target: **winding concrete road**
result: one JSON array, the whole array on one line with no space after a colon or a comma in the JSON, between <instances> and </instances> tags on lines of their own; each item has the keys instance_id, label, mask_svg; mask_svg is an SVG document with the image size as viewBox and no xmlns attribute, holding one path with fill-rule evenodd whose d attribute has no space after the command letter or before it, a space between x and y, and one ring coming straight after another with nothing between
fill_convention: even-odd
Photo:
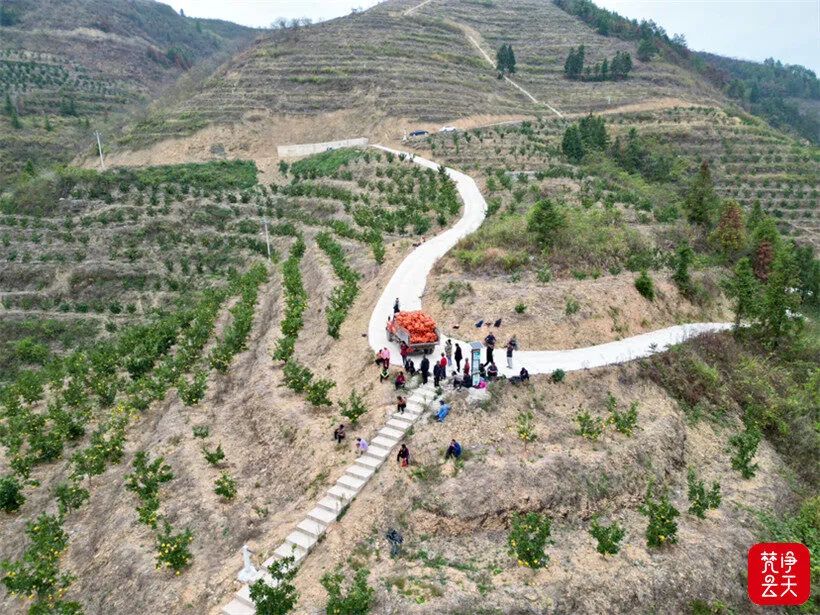
<instances>
[{"instance_id":1,"label":"winding concrete road","mask_svg":"<svg viewBox=\"0 0 820 615\"><path fill-rule=\"evenodd\" d=\"M421 302L428 276L437 260L444 256L459 240L477 230L486 216L487 204L474 180L466 174L447 168L447 174L455 182L464 204L464 215L453 227L422 243L405 258L385 286L371 316L368 332L369 344L375 353L385 346L391 349L392 362L399 366L401 362L397 345L388 341L385 326L395 300L399 299L402 310L418 310L422 308ZM504 348L497 349L499 371L507 376L517 375L522 365L532 374L547 374L559 368L567 372L626 362L666 350L670 346L704 333L730 329L733 323L694 323L675 326L624 339L590 347L567 350L524 350L514 354L514 369L507 369ZM427 168L438 169L439 165L429 160L414 155L413 162ZM469 356L469 344L461 339L449 338L463 347L465 356ZM468 341L482 341L485 334L484 330L475 330L476 338ZM401 152L376 144L379 149L397 154ZM447 337L443 336L441 343L433 356L438 356Z\"/></svg>"}]
</instances>

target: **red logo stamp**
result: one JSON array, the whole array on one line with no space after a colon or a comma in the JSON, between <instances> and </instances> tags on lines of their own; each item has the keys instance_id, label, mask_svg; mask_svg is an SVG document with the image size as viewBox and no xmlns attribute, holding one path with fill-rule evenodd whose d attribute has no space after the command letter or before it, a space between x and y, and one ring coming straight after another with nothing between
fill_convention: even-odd
<instances>
[{"instance_id":1,"label":"red logo stamp","mask_svg":"<svg viewBox=\"0 0 820 615\"><path fill-rule=\"evenodd\" d=\"M799 543L757 543L748 550L748 585L747 589L749 597L754 604L764 606L800 605L807 601L811 594L810 553L807 547Z\"/></svg>"}]
</instances>

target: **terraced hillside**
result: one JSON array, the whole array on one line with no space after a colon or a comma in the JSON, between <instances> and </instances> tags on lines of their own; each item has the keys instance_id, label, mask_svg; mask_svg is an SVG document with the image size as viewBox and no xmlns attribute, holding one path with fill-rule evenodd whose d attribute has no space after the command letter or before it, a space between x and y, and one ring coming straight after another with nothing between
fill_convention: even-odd
<instances>
[{"instance_id":1,"label":"terraced hillside","mask_svg":"<svg viewBox=\"0 0 820 615\"><path fill-rule=\"evenodd\" d=\"M745 115L734 115L717 108L695 106L603 115L612 138L626 141L631 130L651 142L670 165L668 174L653 184L602 168L576 169L569 164L561 149L563 134L572 121L547 116L535 121L470 131L458 136L438 136L421 143L420 148L459 167L483 173L507 172L515 178L520 171L555 178L581 178L584 173L600 177L587 180L591 186L607 176L614 200L623 199L645 215L651 213L655 220L670 220L669 205L677 202L680 210L685 188L702 160L709 162L716 189L722 197L737 200L748 213L757 205L775 218L781 233L820 246L820 154L817 147L807 145L768 127L765 123ZM659 184L665 184L667 192L659 191ZM490 185L499 185L495 179Z\"/></svg>"},{"instance_id":2,"label":"terraced hillside","mask_svg":"<svg viewBox=\"0 0 820 615\"><path fill-rule=\"evenodd\" d=\"M0 118L0 178L6 178L21 168L29 159L42 166L55 161L64 162L90 147L93 129L115 126L112 116L145 104L176 81L185 71L204 61L224 58L253 37L253 30L225 22L187 19L165 5L149 0L130 2L124 0L56 3L37 0L8 0L3 3L3 19L0 25L0 95L6 103Z\"/></svg>"},{"instance_id":3,"label":"terraced hillside","mask_svg":"<svg viewBox=\"0 0 820 615\"><path fill-rule=\"evenodd\" d=\"M134 127L125 144L130 147L198 130L205 123L236 123L251 130L255 124L278 126L273 134L286 134L287 125L275 123L278 116L312 116L340 113L333 121L324 120L326 134L310 134L316 140L363 132L400 138L403 129L477 116L552 114L547 103L562 112L579 112L669 97L697 101L722 97L687 71L660 60L639 63L628 80L616 83L569 82L563 76L564 60L571 47L586 43L590 58L612 57L618 50L636 53L634 45L594 34L589 28L550 3L538 0L483 2L475 0L435 0L407 13L417 3L406 0L390 0L362 13L305 28L279 30L235 58L206 81L201 91L170 110L160 109L147 121ZM498 76L476 45L493 59L498 45L511 42L519 60L515 79L536 97L537 103ZM367 114L342 112L367 109ZM296 141L299 135L286 135Z\"/></svg>"},{"instance_id":4,"label":"terraced hillside","mask_svg":"<svg viewBox=\"0 0 820 615\"><path fill-rule=\"evenodd\" d=\"M231 587L238 548L255 537L273 546L287 523L336 470L323 462L334 448L322 436L333 416L331 406L351 393L350 364L371 364L370 352L357 346L382 266L408 250L412 237L450 224L460 207L451 180L391 155L342 149L296 163L270 184L258 184L255 165L244 161L98 172L73 170L19 187L1 221L0 329L3 333L0 426L0 462L4 575L0 598L4 612L17 612L29 606L78 601L88 612L132 613L135 596L146 612L172 612L179 592L202 613ZM377 408L390 400L385 391L360 382L357 387L366 407ZM57 572L43 576L24 562L47 562ZM360 418L362 430L381 420L379 411ZM40 550L40 540L52 541L56 552ZM176 544L173 556L153 542ZM281 455L303 460L287 469ZM269 257L262 219L268 219ZM248 433L257 433L258 443L249 445ZM154 484L152 471L167 477ZM49 528L45 539L34 527ZM62 573L77 575L73 585ZM269 467L268 480L257 474Z\"/></svg>"}]
</instances>

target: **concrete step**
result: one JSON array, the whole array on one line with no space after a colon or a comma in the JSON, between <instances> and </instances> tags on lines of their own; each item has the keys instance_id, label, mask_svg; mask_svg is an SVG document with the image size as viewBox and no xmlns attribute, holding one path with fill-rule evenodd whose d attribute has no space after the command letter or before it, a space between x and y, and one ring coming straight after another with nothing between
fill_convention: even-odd
<instances>
[{"instance_id":1,"label":"concrete step","mask_svg":"<svg viewBox=\"0 0 820 615\"><path fill-rule=\"evenodd\" d=\"M327 524L319 522L313 519L308 517L295 526L303 532L311 536L318 538L324 533L327 527Z\"/></svg>"},{"instance_id":2,"label":"concrete step","mask_svg":"<svg viewBox=\"0 0 820 615\"><path fill-rule=\"evenodd\" d=\"M407 421L395 418L391 418L391 419L387 421L386 426L392 428L399 430L403 433L412 425L412 421Z\"/></svg>"},{"instance_id":3,"label":"concrete step","mask_svg":"<svg viewBox=\"0 0 820 615\"><path fill-rule=\"evenodd\" d=\"M372 440L371 444L377 446L381 448L385 448L392 449L396 445L396 441L382 436L377 436Z\"/></svg>"},{"instance_id":4,"label":"concrete step","mask_svg":"<svg viewBox=\"0 0 820 615\"><path fill-rule=\"evenodd\" d=\"M366 468L371 469L375 471L382 465L384 459L376 458L377 457L362 456L357 459L355 463L360 466Z\"/></svg>"},{"instance_id":5,"label":"concrete step","mask_svg":"<svg viewBox=\"0 0 820 615\"><path fill-rule=\"evenodd\" d=\"M336 520L337 516L337 512L332 512L324 508L317 506L308 513L307 517L323 524L328 525Z\"/></svg>"},{"instance_id":6,"label":"concrete step","mask_svg":"<svg viewBox=\"0 0 820 615\"><path fill-rule=\"evenodd\" d=\"M376 446L370 446L367 452L364 456L374 457L378 459L383 459L390 455L390 449L388 449Z\"/></svg>"},{"instance_id":7,"label":"concrete step","mask_svg":"<svg viewBox=\"0 0 820 615\"><path fill-rule=\"evenodd\" d=\"M222 615L255 615L255 609L251 604L250 606L236 597L233 600L222 608Z\"/></svg>"},{"instance_id":8,"label":"concrete step","mask_svg":"<svg viewBox=\"0 0 820 615\"><path fill-rule=\"evenodd\" d=\"M286 542L296 545L308 551L314 546L317 541L317 536L312 536L300 530L297 530L290 533L286 538Z\"/></svg>"},{"instance_id":9,"label":"concrete step","mask_svg":"<svg viewBox=\"0 0 820 615\"><path fill-rule=\"evenodd\" d=\"M324 509L337 515L341 510L344 504L340 502L338 498L334 497L328 495L322 498L317 504L317 506Z\"/></svg>"},{"instance_id":10,"label":"concrete step","mask_svg":"<svg viewBox=\"0 0 820 615\"><path fill-rule=\"evenodd\" d=\"M336 484L355 491L357 494L361 489L366 483L366 481L362 480L346 474L345 474L338 479Z\"/></svg>"},{"instance_id":11,"label":"concrete step","mask_svg":"<svg viewBox=\"0 0 820 615\"><path fill-rule=\"evenodd\" d=\"M375 471L374 469L368 468L358 465L354 463L354 464L345 469L345 473L350 475L358 479L365 481L372 477Z\"/></svg>"},{"instance_id":12,"label":"concrete step","mask_svg":"<svg viewBox=\"0 0 820 615\"><path fill-rule=\"evenodd\" d=\"M388 427L383 427L378 433L378 435L387 437L397 441L403 438L404 432Z\"/></svg>"},{"instance_id":13,"label":"concrete step","mask_svg":"<svg viewBox=\"0 0 820 615\"><path fill-rule=\"evenodd\" d=\"M304 558L307 554L308 550L297 545L285 542L280 545L274 552L274 556L278 558L283 558L293 556L294 558L294 565L298 565Z\"/></svg>"},{"instance_id":14,"label":"concrete step","mask_svg":"<svg viewBox=\"0 0 820 615\"><path fill-rule=\"evenodd\" d=\"M356 496L356 492L337 484L332 487L327 492L330 496L334 497L342 502L342 506L347 504Z\"/></svg>"}]
</instances>

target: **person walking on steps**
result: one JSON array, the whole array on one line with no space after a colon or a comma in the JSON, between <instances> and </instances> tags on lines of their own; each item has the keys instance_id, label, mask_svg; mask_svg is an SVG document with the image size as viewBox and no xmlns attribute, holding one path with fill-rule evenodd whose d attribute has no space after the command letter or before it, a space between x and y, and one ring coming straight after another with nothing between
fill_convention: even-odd
<instances>
[{"instance_id":1,"label":"person walking on steps","mask_svg":"<svg viewBox=\"0 0 820 615\"><path fill-rule=\"evenodd\" d=\"M449 339L447 339L444 346L445 354L447 362L447 366L452 365L453 349L452 341Z\"/></svg>"},{"instance_id":2,"label":"person walking on steps","mask_svg":"<svg viewBox=\"0 0 820 615\"><path fill-rule=\"evenodd\" d=\"M339 427L334 430L334 438L338 444L342 444L342 443L346 436L344 424L340 424Z\"/></svg>"},{"instance_id":3,"label":"person walking on steps","mask_svg":"<svg viewBox=\"0 0 820 615\"><path fill-rule=\"evenodd\" d=\"M506 347L507 367L511 370L513 367L513 352L517 350L518 346L517 341L514 335L507 343Z\"/></svg>"},{"instance_id":4,"label":"person walking on steps","mask_svg":"<svg viewBox=\"0 0 820 615\"><path fill-rule=\"evenodd\" d=\"M486 348L486 363L493 363L493 354L495 347L496 339L493 333L491 331L485 338L484 340Z\"/></svg>"},{"instance_id":5,"label":"person walking on steps","mask_svg":"<svg viewBox=\"0 0 820 615\"><path fill-rule=\"evenodd\" d=\"M452 439L448 448L445 455L445 461L451 457L457 460L459 459L462 452L462 448L460 444L454 439Z\"/></svg>"},{"instance_id":6,"label":"person walking on steps","mask_svg":"<svg viewBox=\"0 0 820 615\"><path fill-rule=\"evenodd\" d=\"M366 453L369 447L368 443L362 438L357 437L356 442L356 448L358 455L362 455Z\"/></svg>"},{"instance_id":7,"label":"person walking on steps","mask_svg":"<svg viewBox=\"0 0 820 615\"><path fill-rule=\"evenodd\" d=\"M409 450L406 444L402 444L398 452L397 457L397 461L401 467L406 467L409 465L409 461L410 455Z\"/></svg>"},{"instance_id":8,"label":"person walking on steps","mask_svg":"<svg viewBox=\"0 0 820 615\"><path fill-rule=\"evenodd\" d=\"M400 414L404 414L405 410L406 410L407 402L405 397L401 395L397 396L397 412Z\"/></svg>"},{"instance_id":9,"label":"person walking on steps","mask_svg":"<svg viewBox=\"0 0 820 615\"><path fill-rule=\"evenodd\" d=\"M429 360L425 354L422 360L420 366L420 370L422 377L423 384L427 384L429 376L430 368L430 364Z\"/></svg>"}]
</instances>

